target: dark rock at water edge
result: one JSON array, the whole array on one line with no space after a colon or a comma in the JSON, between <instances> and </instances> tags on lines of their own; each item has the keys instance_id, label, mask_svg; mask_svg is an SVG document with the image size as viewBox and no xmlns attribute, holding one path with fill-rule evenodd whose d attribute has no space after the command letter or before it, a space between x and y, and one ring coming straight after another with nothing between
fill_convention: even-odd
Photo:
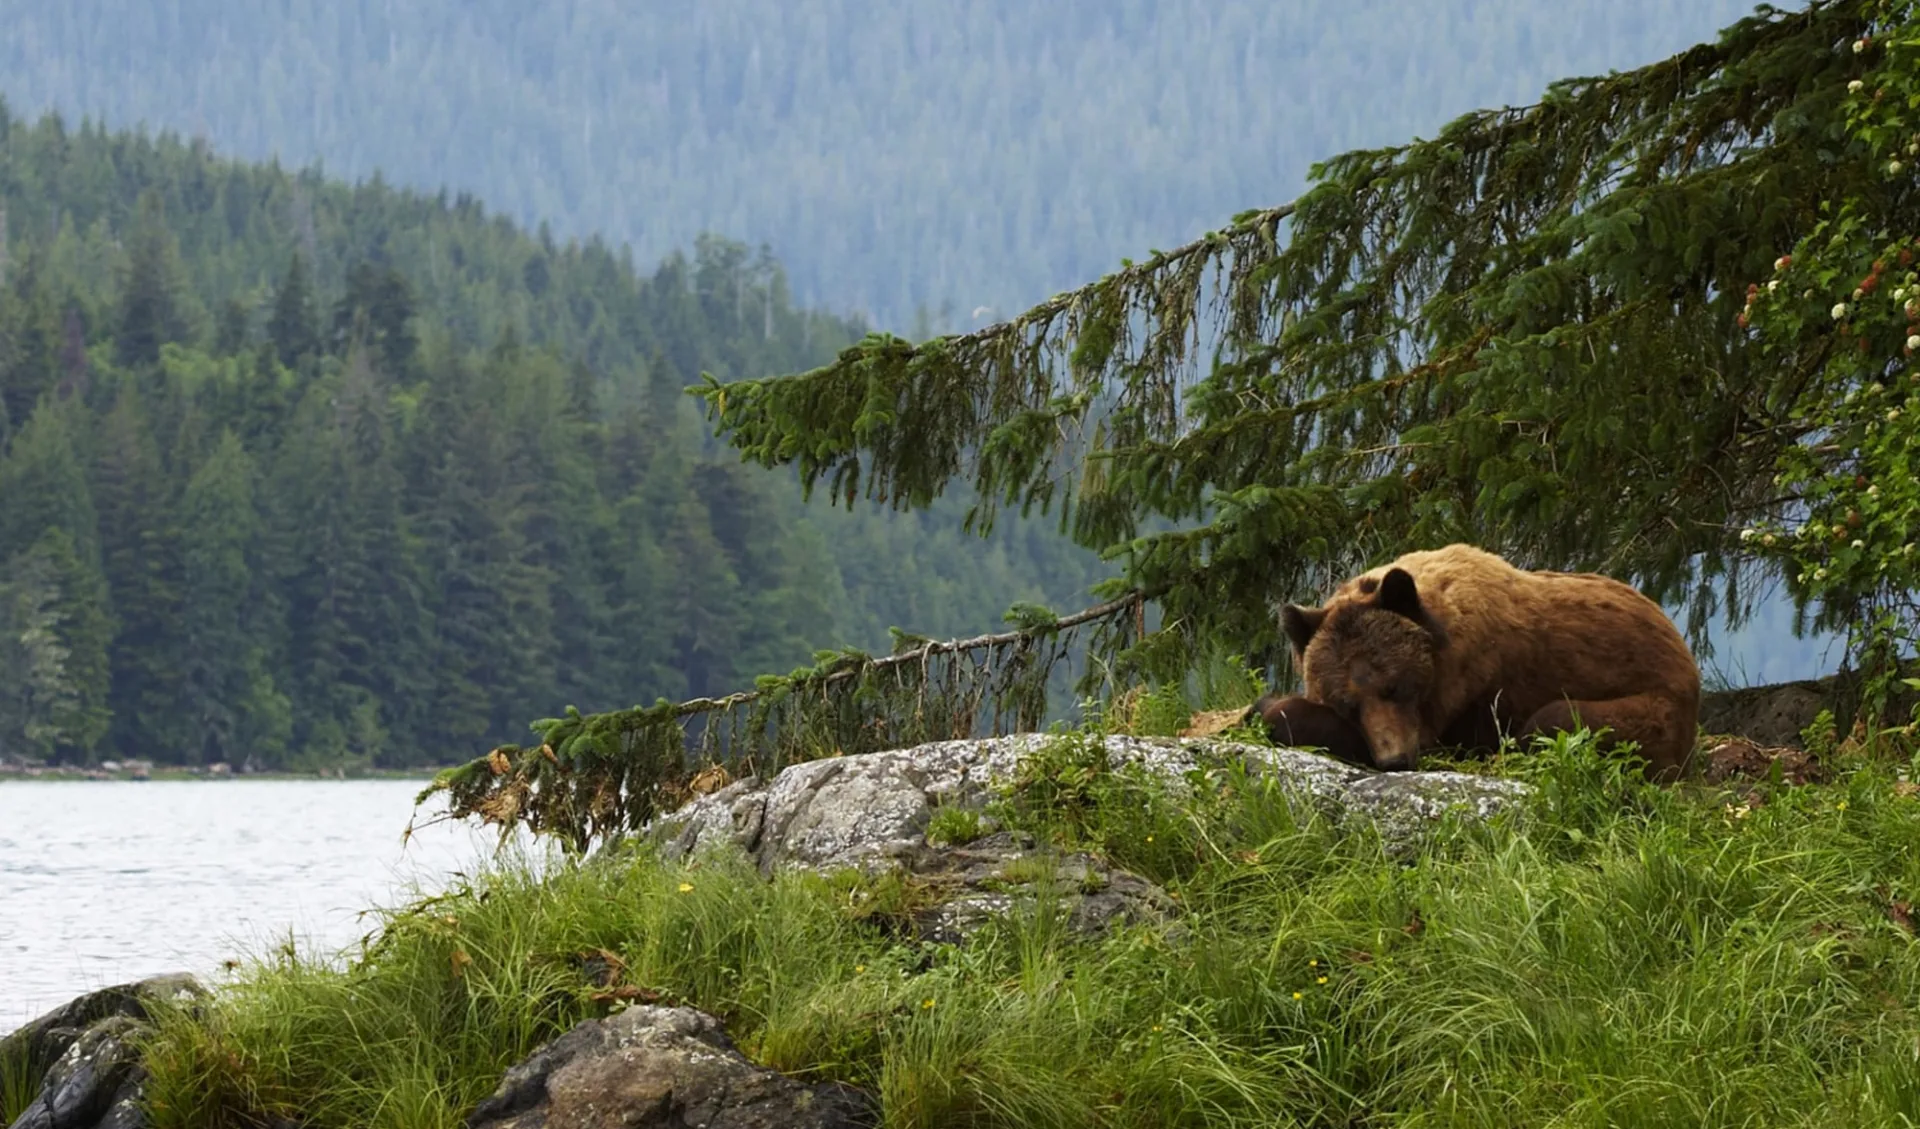
<instances>
[{"instance_id":1,"label":"dark rock at water edge","mask_svg":"<svg viewBox=\"0 0 1920 1129\"><path fill-rule=\"evenodd\" d=\"M863 1092L836 1084L805 1085L749 1061L738 1052L715 1016L687 1008L637 1006L603 1019L585 1021L508 1070L497 1091L478 1105L465 1123L472 1129L840 1129L868 1129L879 1124L878 1106Z\"/></svg>"},{"instance_id":2,"label":"dark rock at water edge","mask_svg":"<svg viewBox=\"0 0 1920 1129\"><path fill-rule=\"evenodd\" d=\"M147 1123L140 1106L145 1078L136 1041L146 1030L157 1006L196 1005L206 998L206 991L190 975L176 974L103 989L75 999L0 1039L0 1059L23 1065L29 1073L42 1072L39 1094L9 1129L138 1129Z\"/></svg>"},{"instance_id":3,"label":"dark rock at water edge","mask_svg":"<svg viewBox=\"0 0 1920 1129\"><path fill-rule=\"evenodd\" d=\"M139 1020L115 1014L87 1028L45 1074L37 1100L14 1123L12 1129L129 1129L146 1124L139 1105L144 1074L134 1040L146 1027Z\"/></svg>"}]
</instances>

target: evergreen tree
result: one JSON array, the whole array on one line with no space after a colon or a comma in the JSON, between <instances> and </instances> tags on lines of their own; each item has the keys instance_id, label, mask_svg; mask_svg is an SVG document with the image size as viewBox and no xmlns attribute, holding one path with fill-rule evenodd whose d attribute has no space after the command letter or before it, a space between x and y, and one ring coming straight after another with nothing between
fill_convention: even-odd
<instances>
[{"instance_id":1,"label":"evergreen tree","mask_svg":"<svg viewBox=\"0 0 1920 1129\"><path fill-rule=\"evenodd\" d=\"M157 364L162 344L186 341L192 335L188 297L183 286L177 246L164 221L159 197L151 191L142 195L130 240L127 272L120 296L116 330L117 355L122 364L133 366Z\"/></svg>"},{"instance_id":2,"label":"evergreen tree","mask_svg":"<svg viewBox=\"0 0 1920 1129\"><path fill-rule=\"evenodd\" d=\"M31 416L0 463L0 546L19 548L33 545L50 529L65 531L83 560L97 560L99 521L78 441L90 424L82 404L47 402Z\"/></svg>"},{"instance_id":3,"label":"evergreen tree","mask_svg":"<svg viewBox=\"0 0 1920 1129\"><path fill-rule=\"evenodd\" d=\"M235 355L248 346L251 335L251 317L246 303L237 297L229 299L221 305L215 333L214 348L217 355L228 356Z\"/></svg>"},{"instance_id":4,"label":"evergreen tree","mask_svg":"<svg viewBox=\"0 0 1920 1129\"><path fill-rule=\"evenodd\" d=\"M228 430L188 484L181 505L184 553L180 659L181 709L191 726L192 742L183 754L190 763L225 761L242 764L249 757L272 763L284 755L284 698L276 691L267 663L263 612L266 602L257 566L258 543L263 531L254 503L256 469L238 437Z\"/></svg>"},{"instance_id":5,"label":"evergreen tree","mask_svg":"<svg viewBox=\"0 0 1920 1129\"><path fill-rule=\"evenodd\" d=\"M549 575L529 546L523 530L531 509L527 491L516 483L509 438L512 423L536 423L513 416L509 384L519 377L508 356L499 353L477 372L463 367L439 375L429 425L433 448L428 497L420 528L440 551L430 570L437 579L435 602L437 695L430 730L451 740L472 741L503 728L499 695L520 699L554 693Z\"/></svg>"},{"instance_id":6,"label":"evergreen tree","mask_svg":"<svg viewBox=\"0 0 1920 1129\"><path fill-rule=\"evenodd\" d=\"M343 356L356 343L372 350L382 372L395 381L404 383L411 378L418 342L413 326L415 303L409 285L398 271L362 260L348 271L345 290L335 307L332 322L332 349Z\"/></svg>"},{"instance_id":7,"label":"evergreen tree","mask_svg":"<svg viewBox=\"0 0 1920 1129\"><path fill-rule=\"evenodd\" d=\"M195 742L190 718L182 712L182 542L175 496L144 396L132 385L124 387L102 425L94 460L93 493L99 509L102 563L118 628L112 652L112 740L118 752L177 762Z\"/></svg>"},{"instance_id":8,"label":"evergreen tree","mask_svg":"<svg viewBox=\"0 0 1920 1129\"><path fill-rule=\"evenodd\" d=\"M272 311L266 328L267 338L281 364L290 369L298 369L303 361L319 352L319 335L316 327L312 293L304 257L296 250L276 291Z\"/></svg>"},{"instance_id":9,"label":"evergreen tree","mask_svg":"<svg viewBox=\"0 0 1920 1129\"><path fill-rule=\"evenodd\" d=\"M0 292L0 414L8 423L8 429L0 429L0 448L10 430L24 426L42 397L54 388L59 376L60 325L50 293L45 285L40 257L36 253L17 266Z\"/></svg>"},{"instance_id":10,"label":"evergreen tree","mask_svg":"<svg viewBox=\"0 0 1920 1129\"><path fill-rule=\"evenodd\" d=\"M107 651L111 625L104 610L104 587L97 572L80 558L66 530L49 528L32 546L8 559L0 570L0 754L14 753L38 758L87 762L106 731L109 717Z\"/></svg>"},{"instance_id":11,"label":"evergreen tree","mask_svg":"<svg viewBox=\"0 0 1920 1129\"><path fill-rule=\"evenodd\" d=\"M62 344L60 354L60 378L55 392L62 397L78 396L85 398L91 390L91 367L88 357L81 314L75 306L69 305L64 314Z\"/></svg>"}]
</instances>

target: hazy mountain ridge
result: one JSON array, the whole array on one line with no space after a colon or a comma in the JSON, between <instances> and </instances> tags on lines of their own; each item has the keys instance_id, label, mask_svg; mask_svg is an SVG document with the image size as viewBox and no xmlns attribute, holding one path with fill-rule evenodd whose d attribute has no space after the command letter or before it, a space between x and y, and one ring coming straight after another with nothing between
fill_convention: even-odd
<instances>
[{"instance_id":1,"label":"hazy mountain ridge","mask_svg":"<svg viewBox=\"0 0 1920 1129\"><path fill-rule=\"evenodd\" d=\"M1640 64L1703 40L1750 8L1733 0L1675 8L1640 0L1543 4L1445 2L1420 8L1378 0L1289 6L1173 0L861 4L845 0L724 0L699 5L352 0L335 4L247 5L224 0L170 0L127 7L101 0L0 0L0 90L25 112L46 108L204 135L234 156L323 161L333 173L473 192L530 226L548 220L559 235L602 233L649 264L708 230L771 247L791 271L801 304L868 311L884 324L904 329L916 307L952 303L952 324L969 324L977 306L1008 312L1150 248L1181 242L1240 210L1297 194L1310 162L1351 147L1400 141L1478 106L1530 101L1554 78Z\"/></svg>"}]
</instances>

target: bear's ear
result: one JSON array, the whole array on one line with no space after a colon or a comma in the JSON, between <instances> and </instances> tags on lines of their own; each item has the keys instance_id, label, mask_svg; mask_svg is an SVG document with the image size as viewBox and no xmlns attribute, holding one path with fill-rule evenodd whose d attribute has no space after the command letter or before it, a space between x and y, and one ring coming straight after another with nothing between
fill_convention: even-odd
<instances>
[{"instance_id":1,"label":"bear's ear","mask_svg":"<svg viewBox=\"0 0 1920 1129\"><path fill-rule=\"evenodd\" d=\"M1320 627L1327 613L1325 608L1304 608L1297 605L1288 604L1283 607L1281 619L1284 632L1298 653L1304 653L1312 638Z\"/></svg>"},{"instance_id":2,"label":"bear's ear","mask_svg":"<svg viewBox=\"0 0 1920 1129\"><path fill-rule=\"evenodd\" d=\"M1393 568L1388 571L1382 579L1378 592L1377 606L1417 621L1423 618L1424 613L1414 579L1405 569Z\"/></svg>"},{"instance_id":3,"label":"bear's ear","mask_svg":"<svg viewBox=\"0 0 1920 1129\"><path fill-rule=\"evenodd\" d=\"M1393 568L1381 580L1376 606L1409 619L1426 629L1433 637L1436 646L1444 648L1448 641L1446 632L1424 607L1413 577L1405 569Z\"/></svg>"}]
</instances>

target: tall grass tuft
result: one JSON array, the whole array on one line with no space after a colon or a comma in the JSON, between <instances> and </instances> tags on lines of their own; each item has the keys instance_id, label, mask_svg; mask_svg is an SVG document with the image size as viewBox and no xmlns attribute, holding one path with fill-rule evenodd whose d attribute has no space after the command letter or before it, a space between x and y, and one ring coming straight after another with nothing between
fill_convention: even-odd
<instances>
[{"instance_id":1,"label":"tall grass tuft","mask_svg":"<svg viewBox=\"0 0 1920 1129\"><path fill-rule=\"evenodd\" d=\"M0 1125L10 1125L23 1113L39 1091L43 1071L29 1060L24 1044L13 1046L0 1039Z\"/></svg>"},{"instance_id":2,"label":"tall grass tuft","mask_svg":"<svg viewBox=\"0 0 1920 1129\"><path fill-rule=\"evenodd\" d=\"M1142 926L1090 941L1070 934L1057 907L1043 902L996 923L963 947L919 945L898 924L922 893L896 879L783 874L768 882L741 861L669 865L637 847L544 876L510 863L448 895L388 914L377 940L344 968L284 951L250 968L202 1018L169 1017L150 1047L155 1126L244 1126L276 1114L313 1126L450 1127L535 1045L632 997L689 1003L722 1016L748 1056L805 1079L842 1079L878 1095L891 1127L1410 1126L1912 1126L1920 1121L1920 964L1911 906L1920 900L1920 803L1886 766L1850 761L1832 785L1740 791L1654 789L1574 737L1498 764L1535 784L1536 802L1484 826L1444 826L1410 858L1393 855L1367 831L1336 828L1271 781L1224 772L1169 792L1131 774L1104 771L1071 739L1041 753L994 815L1162 882L1182 907L1177 930Z\"/></svg>"}]
</instances>

